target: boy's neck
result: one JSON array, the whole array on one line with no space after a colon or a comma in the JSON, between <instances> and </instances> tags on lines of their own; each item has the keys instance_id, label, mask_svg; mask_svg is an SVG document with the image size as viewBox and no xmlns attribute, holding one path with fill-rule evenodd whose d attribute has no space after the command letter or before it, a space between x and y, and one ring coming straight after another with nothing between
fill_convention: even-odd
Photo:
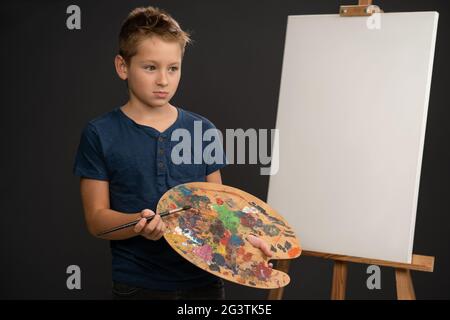
<instances>
[{"instance_id":1,"label":"boy's neck","mask_svg":"<svg viewBox=\"0 0 450 320\"><path fill-rule=\"evenodd\" d=\"M152 120L165 118L173 113L176 108L167 102L164 106L152 106L146 105L140 102L133 99L131 99L120 109L125 113L135 119L142 121Z\"/></svg>"}]
</instances>

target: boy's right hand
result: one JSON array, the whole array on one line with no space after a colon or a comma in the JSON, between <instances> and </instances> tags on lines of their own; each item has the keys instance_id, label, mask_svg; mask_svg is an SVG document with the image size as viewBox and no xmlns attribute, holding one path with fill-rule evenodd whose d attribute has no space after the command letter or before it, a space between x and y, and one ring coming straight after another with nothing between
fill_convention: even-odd
<instances>
[{"instance_id":1,"label":"boy's right hand","mask_svg":"<svg viewBox=\"0 0 450 320\"><path fill-rule=\"evenodd\" d=\"M135 225L134 230L137 233L150 240L159 240L163 235L166 229L166 226L158 213L148 224L146 218L155 215L153 211L149 209L145 209L141 211L142 219Z\"/></svg>"}]
</instances>

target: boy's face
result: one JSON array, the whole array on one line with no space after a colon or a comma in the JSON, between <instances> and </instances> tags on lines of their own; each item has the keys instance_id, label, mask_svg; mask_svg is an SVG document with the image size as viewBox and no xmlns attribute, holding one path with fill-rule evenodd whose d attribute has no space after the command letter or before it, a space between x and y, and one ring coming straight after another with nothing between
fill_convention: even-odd
<instances>
[{"instance_id":1,"label":"boy's face","mask_svg":"<svg viewBox=\"0 0 450 320\"><path fill-rule=\"evenodd\" d=\"M143 40L139 44L137 50L137 54L132 57L129 64L126 68L125 79L128 79L128 86L131 94L141 102L148 106L159 107L167 105L167 104L176 92L181 76L181 69L182 51L180 45L176 42L168 42L163 40L159 37L154 36ZM162 91L167 94L157 93ZM123 78L119 72L119 77Z\"/></svg>"}]
</instances>

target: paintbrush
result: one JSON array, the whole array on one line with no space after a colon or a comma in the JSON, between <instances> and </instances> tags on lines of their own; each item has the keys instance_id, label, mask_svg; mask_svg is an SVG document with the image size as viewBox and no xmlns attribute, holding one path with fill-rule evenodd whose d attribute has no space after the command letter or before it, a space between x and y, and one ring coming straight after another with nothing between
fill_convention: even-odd
<instances>
[{"instance_id":1,"label":"paintbrush","mask_svg":"<svg viewBox=\"0 0 450 320\"><path fill-rule=\"evenodd\" d=\"M115 231L121 230L128 227L136 225L142 218L119 226L113 228L106 231L100 232L102 233L97 234L97 236L101 236ZM164 211L158 215L160 215L160 217L164 217L177 212L188 210L192 208L190 205L185 205L185 206L169 210ZM153 216L145 218L148 222L152 220L155 216L154 214Z\"/></svg>"}]
</instances>

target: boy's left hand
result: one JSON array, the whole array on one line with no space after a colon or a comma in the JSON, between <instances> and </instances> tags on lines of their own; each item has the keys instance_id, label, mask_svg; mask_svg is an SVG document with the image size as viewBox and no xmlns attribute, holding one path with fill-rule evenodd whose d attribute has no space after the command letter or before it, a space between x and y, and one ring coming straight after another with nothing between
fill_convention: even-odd
<instances>
[{"instance_id":1,"label":"boy's left hand","mask_svg":"<svg viewBox=\"0 0 450 320\"><path fill-rule=\"evenodd\" d=\"M255 247L260 249L266 256L270 257L272 256L272 252L271 252L268 244L262 239L256 236L250 234L250 235L247 236L247 240ZM269 267L273 267L272 263L269 263Z\"/></svg>"}]
</instances>

